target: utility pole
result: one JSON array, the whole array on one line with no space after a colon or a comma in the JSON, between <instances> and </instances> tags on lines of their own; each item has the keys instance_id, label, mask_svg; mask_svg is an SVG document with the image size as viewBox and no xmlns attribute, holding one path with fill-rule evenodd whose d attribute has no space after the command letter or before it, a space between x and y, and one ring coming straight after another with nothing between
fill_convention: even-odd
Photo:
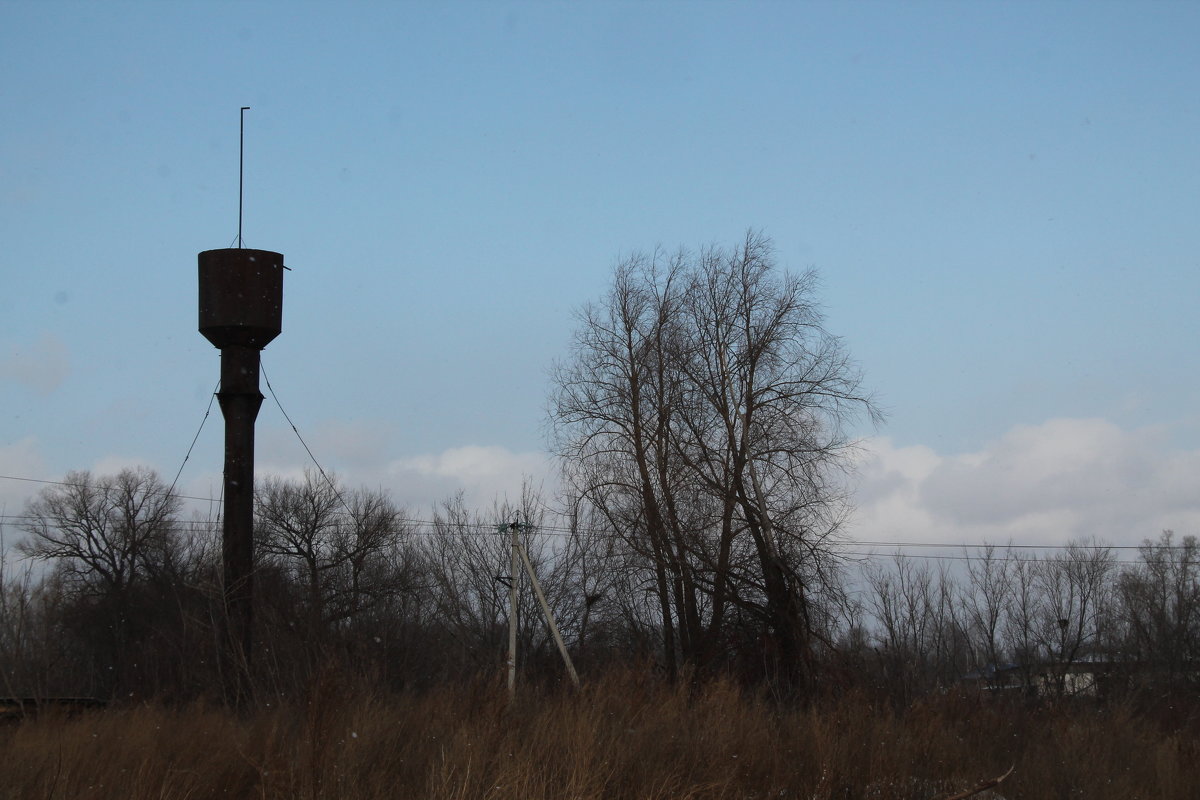
<instances>
[{"instance_id":1,"label":"utility pole","mask_svg":"<svg viewBox=\"0 0 1200 800\"><path fill-rule=\"evenodd\" d=\"M519 565L523 564L527 573L550 632L557 646L572 683L578 688L580 684L578 676L557 626L554 615L547 602L528 555L520 538L520 533L533 527L518 520L511 523L496 526L499 533L507 531L511 534L511 571L509 583L509 645L507 666L508 674L508 687L510 699L515 696L516 670L517 623L517 588Z\"/></svg>"},{"instance_id":2,"label":"utility pole","mask_svg":"<svg viewBox=\"0 0 1200 800\"><path fill-rule=\"evenodd\" d=\"M509 628L507 684L510 698L514 695L516 679L516 663L518 612L517 584L519 579L518 574L519 570L518 553L520 546L519 534L521 527L519 522L514 521L509 527L511 534L511 547L509 593Z\"/></svg>"}]
</instances>

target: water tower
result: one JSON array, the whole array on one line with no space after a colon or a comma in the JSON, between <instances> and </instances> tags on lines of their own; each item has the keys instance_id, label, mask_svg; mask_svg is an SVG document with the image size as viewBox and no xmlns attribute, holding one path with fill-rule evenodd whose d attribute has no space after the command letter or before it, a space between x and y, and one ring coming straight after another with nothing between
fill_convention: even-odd
<instances>
[{"instance_id":1,"label":"water tower","mask_svg":"<svg viewBox=\"0 0 1200 800\"><path fill-rule=\"evenodd\" d=\"M199 331L221 351L221 371L218 398L225 421L224 499L223 520L223 581L231 654L245 666L250 663L253 614L253 533L254 425L263 397L259 389L259 352L281 332L284 258L280 253L254 249L233 248L204 251L198 254L199 278Z\"/></svg>"}]
</instances>

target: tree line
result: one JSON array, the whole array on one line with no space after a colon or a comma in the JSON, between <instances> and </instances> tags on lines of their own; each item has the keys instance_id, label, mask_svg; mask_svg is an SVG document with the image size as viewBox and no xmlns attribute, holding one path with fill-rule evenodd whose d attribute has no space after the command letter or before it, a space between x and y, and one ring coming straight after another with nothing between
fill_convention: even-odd
<instances>
[{"instance_id":1,"label":"tree line","mask_svg":"<svg viewBox=\"0 0 1200 800\"><path fill-rule=\"evenodd\" d=\"M898 555L887 561L870 563L862 572L864 588L843 631L845 648L888 692L905 699L953 685L969 675L984 689L1035 689L1056 697L1079 691L1069 678L1075 670L1089 673L1088 694L1149 693L1155 696L1195 690L1200 678L1200 544L1194 536L1178 537L1166 530L1157 539L1142 541L1134 561L1118 561L1112 548L1095 541L1074 541L1046 556L1029 555L1029 550L988 545L963 556L960 569Z\"/></svg>"},{"instance_id":2,"label":"tree line","mask_svg":"<svg viewBox=\"0 0 1200 800\"><path fill-rule=\"evenodd\" d=\"M858 563L846 554L841 532L852 505L845 489L855 450L854 425L882 418L842 340L825 329L815 274L790 275L778 268L769 239L751 232L738 246L630 256L618 263L607 295L581 308L568 355L552 369L548 409L552 446L563 471L559 496L544 499L528 487L519 501L479 512L452 497L421 522L379 490L354 489L317 471L298 480L264 477L255 488L255 684L264 692L290 693L333 667L397 689L501 672L507 638L508 540L495 527L520 519L526 549L581 673L615 661L641 663L667 680L721 673L800 695L851 682L905 699L1006 665L1030 673L1095 658L1137 666L1156 686L1185 687L1194 683L1200 625L1195 538L1167 534L1142 546L1136 564L1122 564L1099 542L1076 542L1046 557L993 545L949 568L904 556ZM220 694L241 666L220 657L223 625L219 522L184 515L181 499L150 469L130 469L111 476L75 471L31 500L22 516L19 544L0 561L0 690L12 695L193 696ZM553 645L530 592L522 591L518 620L522 672L548 681L559 674ZM550 501L565 511L548 516Z\"/></svg>"},{"instance_id":3,"label":"tree line","mask_svg":"<svg viewBox=\"0 0 1200 800\"><path fill-rule=\"evenodd\" d=\"M452 498L424 522L413 521L381 491L348 488L310 472L303 480L263 479L257 490L256 680L268 692L290 694L333 666L395 688L426 687L443 681L502 674L507 638L508 535L496 533L496 523L522 517L532 523L520 534L575 662L584 674L614 663L639 663L669 679L672 648L677 670L734 675L750 683L777 682L780 649L770 620L759 614L731 614L708 648L709 663L693 660L663 622L654 556L596 511L570 519L561 531L546 523L545 505L530 489L518 504L478 513ZM1031 673L1099 658L1128 668L1133 687L1173 690L1195 687L1200 646L1200 542L1168 532L1140 547L1136 562L1117 562L1112 550L1096 542L1078 542L1045 556L991 545L952 562L935 562L903 555L839 565L824 576L831 589L811 599L823 612L809 619L817 647L805 666L815 689L857 685L907 700L1005 665ZM137 468L106 477L76 471L43 492L25 509L25 538L0 563L0 667L4 693L14 696L218 696L227 684L221 652L220 526L211 520L183 518L179 501L153 471ZM518 632L522 674L541 680L561 679L556 652L531 592L521 592ZM708 620L711 604L699 603Z\"/></svg>"}]
</instances>

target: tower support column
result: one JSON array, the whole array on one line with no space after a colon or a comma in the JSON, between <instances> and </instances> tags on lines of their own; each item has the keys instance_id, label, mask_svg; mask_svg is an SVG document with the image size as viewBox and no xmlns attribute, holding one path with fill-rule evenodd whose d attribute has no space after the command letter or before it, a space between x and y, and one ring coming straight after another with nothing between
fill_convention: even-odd
<instances>
[{"instance_id":1,"label":"tower support column","mask_svg":"<svg viewBox=\"0 0 1200 800\"><path fill-rule=\"evenodd\" d=\"M231 656L241 663L230 666L248 670L252 661L253 621L253 577L254 561L253 528L254 473L254 426L263 398L259 388L259 352L257 348L244 346L229 346L221 349L221 385L218 398L225 421L224 504L223 536L224 598Z\"/></svg>"}]
</instances>

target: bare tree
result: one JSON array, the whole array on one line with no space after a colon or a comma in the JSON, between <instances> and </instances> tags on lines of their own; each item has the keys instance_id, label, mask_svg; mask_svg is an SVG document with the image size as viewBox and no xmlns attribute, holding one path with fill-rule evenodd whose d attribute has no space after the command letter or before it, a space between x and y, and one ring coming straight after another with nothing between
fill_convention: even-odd
<instances>
[{"instance_id":1,"label":"bare tree","mask_svg":"<svg viewBox=\"0 0 1200 800\"><path fill-rule=\"evenodd\" d=\"M46 617L65 652L75 648L80 661L91 664L76 677L88 690L105 693L122 684L132 685L144 678L145 660L138 655L146 641L160 635L167 625L177 574L177 533L179 500L151 469L125 469L114 476L94 476L88 472L70 472L62 483L47 487L27 504L23 527L29 536L17 546L26 556L49 563L52 568L37 593L56 612Z\"/></svg>"},{"instance_id":2,"label":"bare tree","mask_svg":"<svg viewBox=\"0 0 1200 800\"><path fill-rule=\"evenodd\" d=\"M1001 667L1003 647L1002 632L1013 586L1013 580L1010 557L1011 550L1001 553L991 544L986 544L978 554L966 557L966 588L963 594L964 608L969 629L974 665L977 670Z\"/></svg>"},{"instance_id":3,"label":"bare tree","mask_svg":"<svg viewBox=\"0 0 1200 800\"><path fill-rule=\"evenodd\" d=\"M54 562L57 570L71 581L119 596L125 596L130 588L162 566L171 548L171 540L175 533L179 501L151 469L125 469L115 476L96 477L85 471L70 472L62 483L48 487L27 505L24 527L31 537L20 543L19 550L32 558Z\"/></svg>"},{"instance_id":4,"label":"bare tree","mask_svg":"<svg viewBox=\"0 0 1200 800\"><path fill-rule=\"evenodd\" d=\"M746 596L733 592L729 598L761 616L779 650L783 678L803 681L809 671L814 637L821 638L813 603L836 588L832 540L848 508L837 477L853 447L844 424L863 412L878 420L874 405L861 388L861 377L840 341L825 330L816 298L816 275L810 272L798 277L777 273L770 241L751 232L739 247L729 252L711 248L703 253L688 293L683 363L688 401L680 452L708 478L707 488L724 501L719 556L725 554L725 537L740 536L751 545L761 602L745 604ZM728 530L724 524L731 509L739 526ZM713 464L720 464L723 481L713 481Z\"/></svg>"},{"instance_id":5,"label":"bare tree","mask_svg":"<svg viewBox=\"0 0 1200 800\"><path fill-rule=\"evenodd\" d=\"M1068 667L1085 656L1093 656L1113 625L1113 580L1115 561L1111 549L1094 541L1071 541L1064 550L1038 562L1036 581L1040 594L1039 611L1034 619L1034 635L1044 659L1057 667L1052 672L1058 694L1064 694L1069 688L1066 677Z\"/></svg>"},{"instance_id":6,"label":"bare tree","mask_svg":"<svg viewBox=\"0 0 1200 800\"><path fill-rule=\"evenodd\" d=\"M581 503L596 508L609 527L643 557L652 573L663 638L663 654L669 674L675 675L677 646L681 638L687 651L688 631L677 638L677 627L688 624L691 604L677 521L670 515L675 503L669 434L676 409L678 367L672 363L669 348L681 301L682 254L666 259L658 252L651 258L635 256L617 266L612 290L603 305L584 306L570 361L555 368L551 415L558 433L557 446L565 461L567 477Z\"/></svg>"},{"instance_id":7,"label":"bare tree","mask_svg":"<svg viewBox=\"0 0 1200 800\"><path fill-rule=\"evenodd\" d=\"M1041 600L1038 577L1040 561L1036 558L1014 557L1010 555L1009 567L1011 583L1001 630L1001 636L1007 656L1017 664L1024 686L1032 686L1035 674L1045 655L1039 650L1038 623L1041 612Z\"/></svg>"},{"instance_id":8,"label":"bare tree","mask_svg":"<svg viewBox=\"0 0 1200 800\"><path fill-rule=\"evenodd\" d=\"M336 550L341 499L336 484L322 475L306 470L303 483L272 477L264 480L256 487L255 517L256 544L264 559L274 559L295 576L306 590L307 619L310 638L319 638L325 615L325 574L337 566L334 554Z\"/></svg>"},{"instance_id":9,"label":"bare tree","mask_svg":"<svg viewBox=\"0 0 1200 800\"><path fill-rule=\"evenodd\" d=\"M791 277L777 271L769 240L751 232L737 248L630 257L617 266L612 289L603 304L584 306L570 359L556 368L550 410L556 445L577 504L593 506L635 557L629 567L646 572L657 603L665 664L673 674L678 653L691 664L712 661L734 622L760 627L759 652L771 652L772 672L788 683L802 682L810 670L814 645L821 639L819 602L837 589L831 540L847 509L838 478L852 446L844 425L859 414L879 417L840 341L825 331L815 299L816 276Z\"/></svg>"},{"instance_id":10,"label":"bare tree","mask_svg":"<svg viewBox=\"0 0 1200 800\"><path fill-rule=\"evenodd\" d=\"M1164 531L1156 541L1145 540L1140 549L1140 562L1123 573L1118 582L1122 621L1126 629L1128 651L1136 660L1155 666L1168 686L1182 687L1194 682L1195 665L1200 656L1200 542L1192 535L1176 540L1172 531Z\"/></svg>"},{"instance_id":11,"label":"bare tree","mask_svg":"<svg viewBox=\"0 0 1200 800\"><path fill-rule=\"evenodd\" d=\"M282 569L302 591L307 650L322 655L333 645L359 646L353 629L367 613L390 603L400 594L411 593L414 568L410 529L403 521L403 513L382 490L346 490L335 478L309 471L302 482L267 477L257 488L256 529L263 568L272 565Z\"/></svg>"},{"instance_id":12,"label":"bare tree","mask_svg":"<svg viewBox=\"0 0 1200 800\"><path fill-rule=\"evenodd\" d=\"M958 609L962 606L959 587L947 568L934 569L926 562L919 562L898 552L889 565L875 563L868 566L865 575L869 589L867 604L873 613L878 627L879 650L886 681L899 699L911 699L916 693L952 683L962 675L965 667L966 634Z\"/></svg>"},{"instance_id":13,"label":"bare tree","mask_svg":"<svg viewBox=\"0 0 1200 800\"><path fill-rule=\"evenodd\" d=\"M404 520L404 511L382 490L359 489L343 493L347 512L340 518L331 556L337 567L326 618L332 623L355 622L363 614L397 594L412 591L414 563L411 526Z\"/></svg>"},{"instance_id":14,"label":"bare tree","mask_svg":"<svg viewBox=\"0 0 1200 800\"><path fill-rule=\"evenodd\" d=\"M39 585L34 579L32 564L27 562L19 566L12 564L4 537L4 529L0 524L0 688L9 696L36 696L44 694L51 660L47 656L44 616L39 599Z\"/></svg>"}]
</instances>

